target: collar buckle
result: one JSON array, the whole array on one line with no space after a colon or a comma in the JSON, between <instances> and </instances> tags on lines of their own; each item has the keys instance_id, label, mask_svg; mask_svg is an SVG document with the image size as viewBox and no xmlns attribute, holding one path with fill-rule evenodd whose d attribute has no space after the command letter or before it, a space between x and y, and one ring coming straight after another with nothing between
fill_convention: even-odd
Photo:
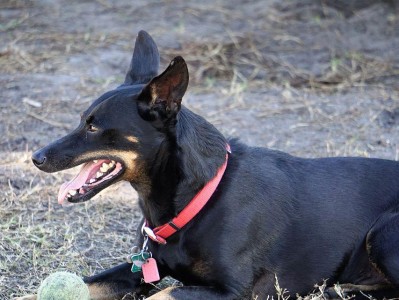
<instances>
[{"instance_id":1,"label":"collar buckle","mask_svg":"<svg viewBox=\"0 0 399 300\"><path fill-rule=\"evenodd\" d=\"M166 240L163 238L157 235L156 234L151 228L145 225L145 223L144 223L142 228L142 232L143 236L148 237L152 240L161 244L166 244Z\"/></svg>"}]
</instances>

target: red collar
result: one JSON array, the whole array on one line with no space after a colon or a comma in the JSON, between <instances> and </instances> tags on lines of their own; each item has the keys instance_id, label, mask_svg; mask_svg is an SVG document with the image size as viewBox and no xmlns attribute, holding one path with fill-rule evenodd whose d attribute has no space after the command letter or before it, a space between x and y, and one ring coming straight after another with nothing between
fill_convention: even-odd
<instances>
[{"instance_id":1,"label":"red collar","mask_svg":"<svg viewBox=\"0 0 399 300\"><path fill-rule=\"evenodd\" d=\"M222 178L227 166L228 158L228 153L231 153L230 147L228 144L226 147L227 151L225 161L223 165L219 169L215 177L204 186L202 190L200 190L190 202L177 216L167 223L152 229L148 226L148 222L146 219L142 228L142 233L146 235L154 241L158 242L160 244L166 244L166 239L179 230L183 227L198 214L205 205L209 200L215 191Z\"/></svg>"}]
</instances>

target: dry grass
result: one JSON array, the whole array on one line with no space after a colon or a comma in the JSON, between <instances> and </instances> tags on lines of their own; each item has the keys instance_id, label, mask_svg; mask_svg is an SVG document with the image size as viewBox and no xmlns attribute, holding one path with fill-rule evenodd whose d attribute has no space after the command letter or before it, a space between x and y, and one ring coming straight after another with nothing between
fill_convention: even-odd
<instances>
[{"instance_id":1,"label":"dry grass","mask_svg":"<svg viewBox=\"0 0 399 300\"><path fill-rule=\"evenodd\" d=\"M308 87L316 89L334 91L361 84L377 82L386 77L394 77L399 75L399 66L370 55L359 53L347 53L331 58L331 61L325 63L325 73L317 74L302 69L279 57L275 53L270 54L266 52L268 42L252 37L243 36L238 33L231 36L232 42L200 41L196 43L185 44L182 48L182 54L195 71L191 76L196 84L208 84L212 81L221 80L229 81L238 78L242 82L253 87L259 87L275 83L288 85L294 87ZM175 55L176 50L165 50L170 59Z\"/></svg>"},{"instance_id":2,"label":"dry grass","mask_svg":"<svg viewBox=\"0 0 399 300\"><path fill-rule=\"evenodd\" d=\"M326 300L331 298L325 294L331 288L327 289L327 279L321 285L315 284L315 290L307 295L303 296L297 295L296 298L298 300ZM275 280L276 300L287 300L291 298L288 290L280 286L277 275L275 275ZM339 284L335 284L333 288L334 291L337 295L337 300L350 300L356 297L353 295L347 295ZM274 300L274 296L268 296L266 300ZM260 300L256 295L252 300ZM366 295L364 296L372 300L373 299Z\"/></svg>"},{"instance_id":3,"label":"dry grass","mask_svg":"<svg viewBox=\"0 0 399 300\"><path fill-rule=\"evenodd\" d=\"M65 58L75 53L79 53L91 51L100 46L106 47L118 41L127 41L132 37L122 34L104 34L82 33L73 33L60 35L56 33L39 34L25 33L20 35L15 39L10 41L0 49L0 69L4 72L10 74L17 74L34 72L39 73L53 72L61 64L65 64ZM40 46L32 47L33 44Z\"/></svg>"},{"instance_id":4,"label":"dry grass","mask_svg":"<svg viewBox=\"0 0 399 300\"><path fill-rule=\"evenodd\" d=\"M9 157L12 162L5 162L0 166L3 179L7 180L8 189L3 190L4 199L0 203L0 247L1 251L0 268L1 272L0 285L6 288L7 294L2 295L1 299L5 299L15 293L33 292L45 276L57 270L68 270L79 274L88 275L102 270L123 261L129 252L134 240L138 213L133 201L129 203L118 201L118 205L114 205L113 200L99 199L80 205L75 205L64 209L56 205L57 188L62 182L64 176L58 175L48 177L34 170L31 165L29 152L15 153ZM8 178L4 178L4 174L8 174Z\"/></svg>"}]
</instances>

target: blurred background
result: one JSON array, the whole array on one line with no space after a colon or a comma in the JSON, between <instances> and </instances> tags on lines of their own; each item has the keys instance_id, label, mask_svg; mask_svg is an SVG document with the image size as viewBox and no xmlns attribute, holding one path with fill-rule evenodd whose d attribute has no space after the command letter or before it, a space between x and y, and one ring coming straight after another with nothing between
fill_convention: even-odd
<instances>
[{"instance_id":1,"label":"blurred background","mask_svg":"<svg viewBox=\"0 0 399 300\"><path fill-rule=\"evenodd\" d=\"M399 1L359 0L255 0L169 1L88 0L84 1L48 0L1 0L0 5L0 196L0 300L35 291L42 278L57 270L67 270L89 275L124 261L132 246L140 214L137 207L136 195L130 186L122 183L108 189L91 201L63 209L57 204L56 197L59 186L77 171L73 170L52 174L39 173L30 162L31 153L77 126L82 111L98 96L122 83L129 64L136 35L140 29L148 31L157 43L161 54L161 69L165 68L174 56L182 55L189 65L190 77L189 91L184 100L189 108L207 118L227 136L236 137L249 144L268 147L307 157L347 155L377 157L398 160L399 92Z\"/></svg>"}]
</instances>

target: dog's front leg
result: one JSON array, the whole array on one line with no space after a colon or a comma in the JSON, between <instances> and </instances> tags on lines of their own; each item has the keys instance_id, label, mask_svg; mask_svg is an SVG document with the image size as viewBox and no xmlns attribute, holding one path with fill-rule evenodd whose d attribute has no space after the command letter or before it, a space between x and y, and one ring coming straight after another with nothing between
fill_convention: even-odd
<instances>
[{"instance_id":1,"label":"dog's front leg","mask_svg":"<svg viewBox=\"0 0 399 300\"><path fill-rule=\"evenodd\" d=\"M93 276L84 278L84 282L88 285L90 293L90 298L94 300L122 299L134 299L135 295L142 294L146 295L152 286L141 282L142 280L141 272L133 273L131 271L132 264L125 263Z\"/></svg>"},{"instance_id":2,"label":"dog's front leg","mask_svg":"<svg viewBox=\"0 0 399 300\"><path fill-rule=\"evenodd\" d=\"M88 287L90 292L90 300L99 300L130 299L136 299L135 295L142 294L146 295L152 286L142 283L142 279L141 272L133 273L131 271L131 264L125 263L105 271L97 275L89 277L85 277L84 280ZM37 300L37 295L28 295L26 296L14 298L14 300Z\"/></svg>"},{"instance_id":3,"label":"dog's front leg","mask_svg":"<svg viewBox=\"0 0 399 300\"><path fill-rule=\"evenodd\" d=\"M165 289L146 299L149 300L187 300L210 299L214 300L219 299L223 300L234 299L239 299L240 297L235 294L231 292L225 291L220 291L216 289L211 287L199 286L185 286L181 287L170 287Z\"/></svg>"}]
</instances>

